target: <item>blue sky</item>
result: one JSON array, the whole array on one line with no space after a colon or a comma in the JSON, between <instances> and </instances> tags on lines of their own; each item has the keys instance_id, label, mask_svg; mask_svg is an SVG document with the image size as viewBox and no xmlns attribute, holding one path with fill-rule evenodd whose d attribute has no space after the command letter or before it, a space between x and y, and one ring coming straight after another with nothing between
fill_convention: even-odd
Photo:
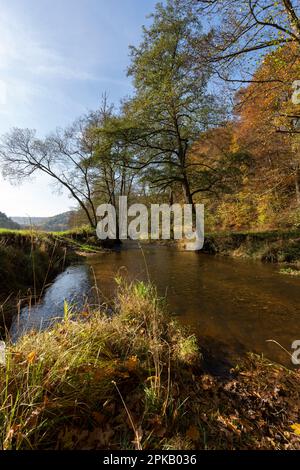
<instances>
[{"instance_id":1,"label":"blue sky","mask_svg":"<svg viewBox=\"0 0 300 470\"><path fill-rule=\"evenodd\" d=\"M0 135L6 132L13 127L24 127L33 128L43 135L59 126L64 126L88 110L97 108L102 93L107 92L110 100L116 103L131 92L130 80L126 76L126 69L129 63L128 44L138 44L141 37L141 26L148 21L144 18L154 10L155 0L0 0ZM12 186L0 176L0 210L11 216L24 215L34 216L53 215L69 209L73 204L66 194L58 195L53 192L50 181L45 177L37 178L29 182Z\"/></svg>"}]
</instances>

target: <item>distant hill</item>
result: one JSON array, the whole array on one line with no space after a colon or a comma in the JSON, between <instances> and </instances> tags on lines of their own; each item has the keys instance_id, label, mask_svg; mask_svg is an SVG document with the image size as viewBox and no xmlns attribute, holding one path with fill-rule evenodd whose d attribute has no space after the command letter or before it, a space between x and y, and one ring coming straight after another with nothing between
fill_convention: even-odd
<instances>
[{"instance_id":1,"label":"distant hill","mask_svg":"<svg viewBox=\"0 0 300 470\"><path fill-rule=\"evenodd\" d=\"M0 228L13 229L19 229L21 228L19 224L14 221L10 218L6 216L7 215L1 212L0 213Z\"/></svg>"},{"instance_id":2,"label":"distant hill","mask_svg":"<svg viewBox=\"0 0 300 470\"><path fill-rule=\"evenodd\" d=\"M68 230L70 227L69 223L70 217L73 213L73 211L67 211L69 212L62 213L55 216L49 217L12 217L12 220L21 226L21 228L35 227L36 229L46 231L61 231Z\"/></svg>"}]
</instances>

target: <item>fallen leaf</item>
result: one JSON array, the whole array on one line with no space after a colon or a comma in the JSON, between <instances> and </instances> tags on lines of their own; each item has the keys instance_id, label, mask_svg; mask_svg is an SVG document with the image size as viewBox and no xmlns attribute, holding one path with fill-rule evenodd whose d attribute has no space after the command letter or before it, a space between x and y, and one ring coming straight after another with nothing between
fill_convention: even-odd
<instances>
[{"instance_id":1,"label":"fallen leaf","mask_svg":"<svg viewBox=\"0 0 300 470\"><path fill-rule=\"evenodd\" d=\"M119 372L115 375L118 375L119 378L129 378L130 376L131 375L127 372Z\"/></svg>"},{"instance_id":2,"label":"fallen leaf","mask_svg":"<svg viewBox=\"0 0 300 470\"><path fill-rule=\"evenodd\" d=\"M298 423L294 423L296 424L291 425L291 427L296 435L299 436L300 436L300 424Z\"/></svg>"},{"instance_id":3,"label":"fallen leaf","mask_svg":"<svg viewBox=\"0 0 300 470\"><path fill-rule=\"evenodd\" d=\"M191 425L188 429L186 433L186 436L192 440L194 442L195 442L199 441L200 435L198 428L194 425Z\"/></svg>"},{"instance_id":4,"label":"fallen leaf","mask_svg":"<svg viewBox=\"0 0 300 470\"><path fill-rule=\"evenodd\" d=\"M131 356L125 363L125 367L130 371L132 371L136 369L138 364L138 360L137 356Z\"/></svg>"},{"instance_id":5,"label":"fallen leaf","mask_svg":"<svg viewBox=\"0 0 300 470\"><path fill-rule=\"evenodd\" d=\"M37 356L35 351L30 352L27 356L27 360L28 364L33 364L36 360L36 358Z\"/></svg>"},{"instance_id":6,"label":"fallen leaf","mask_svg":"<svg viewBox=\"0 0 300 470\"><path fill-rule=\"evenodd\" d=\"M96 411L92 413L92 415L95 421L99 424L103 423L105 421L106 417L101 413L97 411Z\"/></svg>"}]
</instances>

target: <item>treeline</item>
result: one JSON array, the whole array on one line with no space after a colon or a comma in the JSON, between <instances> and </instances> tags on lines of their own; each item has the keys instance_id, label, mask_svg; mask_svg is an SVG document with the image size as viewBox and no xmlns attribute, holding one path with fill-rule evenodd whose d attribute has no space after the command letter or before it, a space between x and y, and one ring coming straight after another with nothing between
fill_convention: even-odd
<instances>
[{"instance_id":1,"label":"treeline","mask_svg":"<svg viewBox=\"0 0 300 470\"><path fill-rule=\"evenodd\" d=\"M78 213L73 217L77 224L87 223L94 228L97 223L96 207L102 202L116 204L119 195L127 195L131 201L154 202L205 203L208 229L232 230L295 226L300 223L299 150L300 108L295 81L300 78L299 61L300 35L299 8L289 1L239 0L233 3L226 0L169 0L163 4L157 4L149 27L143 29L142 41L138 46L130 48L131 63L127 71L134 84L134 93L117 107L109 103L104 94L100 108L78 119L71 127L58 130L43 139L38 138L33 130L15 129L3 137L0 152L3 175L9 179L24 178L40 171L54 178L58 185L68 190L78 207Z\"/></svg>"},{"instance_id":2,"label":"treeline","mask_svg":"<svg viewBox=\"0 0 300 470\"><path fill-rule=\"evenodd\" d=\"M7 215L1 212L0 213L0 228L11 229L15 230L20 228L21 227L10 218L6 216Z\"/></svg>"}]
</instances>

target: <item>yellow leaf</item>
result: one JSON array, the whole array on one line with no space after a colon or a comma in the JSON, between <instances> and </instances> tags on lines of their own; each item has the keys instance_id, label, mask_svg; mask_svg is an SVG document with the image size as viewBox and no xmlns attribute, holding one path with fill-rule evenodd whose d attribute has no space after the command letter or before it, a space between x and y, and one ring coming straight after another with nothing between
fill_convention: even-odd
<instances>
[{"instance_id":1,"label":"yellow leaf","mask_svg":"<svg viewBox=\"0 0 300 470\"><path fill-rule=\"evenodd\" d=\"M138 360L137 356L131 356L125 363L125 367L130 371L131 371L135 370L138 364Z\"/></svg>"},{"instance_id":2,"label":"yellow leaf","mask_svg":"<svg viewBox=\"0 0 300 470\"><path fill-rule=\"evenodd\" d=\"M87 311L82 311L81 314L81 316L88 317L89 316L89 312Z\"/></svg>"},{"instance_id":3,"label":"yellow leaf","mask_svg":"<svg viewBox=\"0 0 300 470\"><path fill-rule=\"evenodd\" d=\"M291 427L296 435L300 436L300 424L298 423L294 423L296 424L291 425Z\"/></svg>"},{"instance_id":4,"label":"yellow leaf","mask_svg":"<svg viewBox=\"0 0 300 470\"><path fill-rule=\"evenodd\" d=\"M34 351L30 352L27 356L27 360L28 364L33 364L35 362L36 358L36 353L37 352Z\"/></svg>"},{"instance_id":5,"label":"yellow leaf","mask_svg":"<svg viewBox=\"0 0 300 470\"><path fill-rule=\"evenodd\" d=\"M188 429L186 433L186 436L192 440L193 442L197 442L199 440L200 436L199 430L198 429L195 425L191 425Z\"/></svg>"}]
</instances>

